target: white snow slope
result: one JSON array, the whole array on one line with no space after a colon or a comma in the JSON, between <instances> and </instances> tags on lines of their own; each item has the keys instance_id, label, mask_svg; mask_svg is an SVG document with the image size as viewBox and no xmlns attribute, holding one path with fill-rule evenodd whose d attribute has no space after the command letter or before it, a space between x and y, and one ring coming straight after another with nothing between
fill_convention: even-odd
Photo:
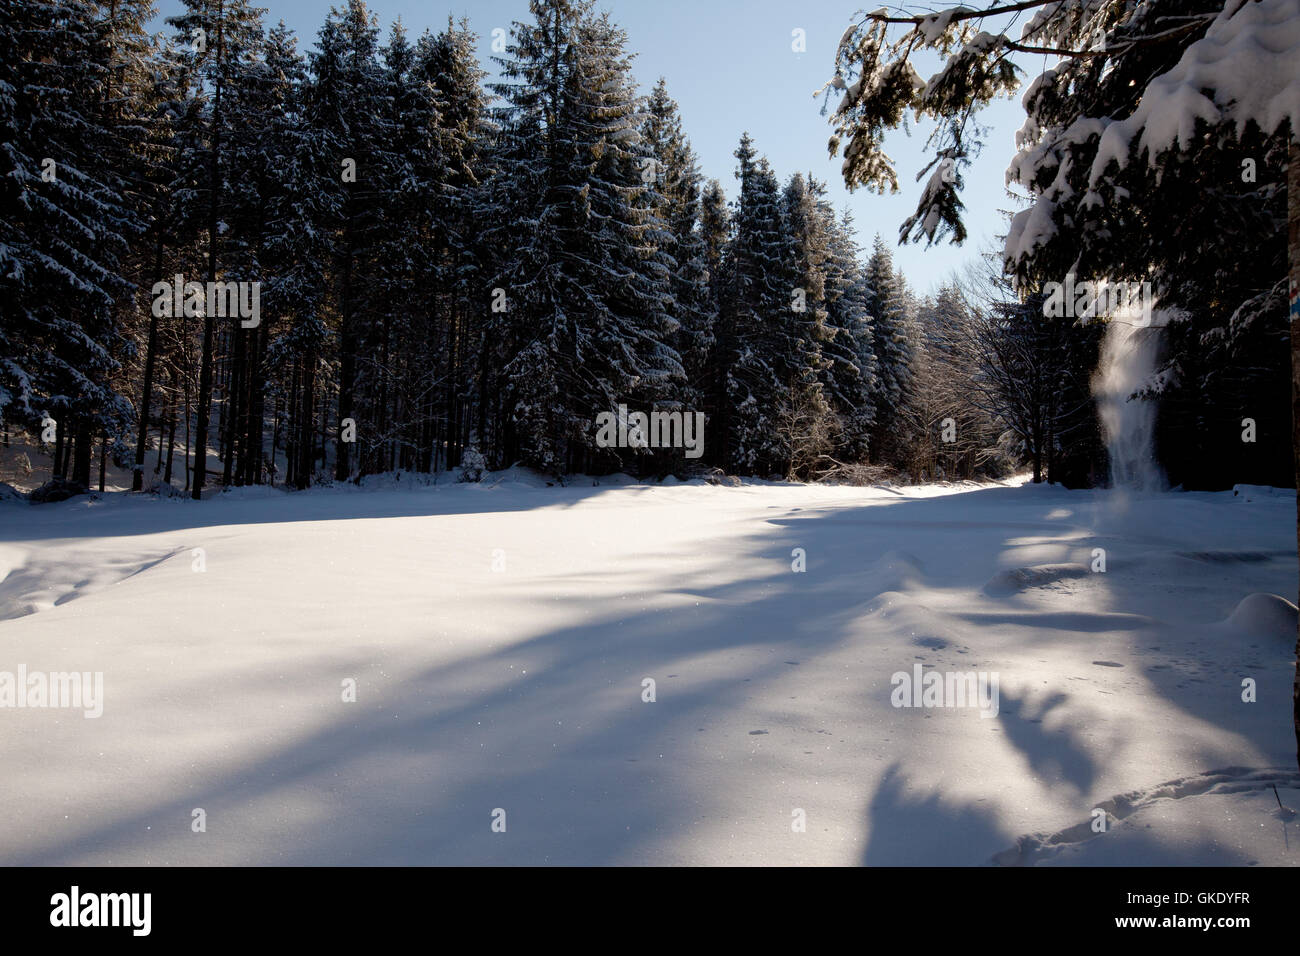
<instances>
[{"instance_id":1,"label":"white snow slope","mask_svg":"<svg viewBox=\"0 0 1300 956\"><path fill-rule=\"evenodd\" d=\"M550 488L518 479L405 490L261 491L194 502L121 495L42 506L0 502L0 670L103 672L103 716L56 708L0 708L0 864L1297 864L1300 847L1300 804L1290 717L1295 609L1297 574L1291 493L1120 495L1019 485L876 489L755 484L737 488L607 482ZM892 674L934 670L997 673L1000 710L892 707ZM806 572L792 571L794 548L805 550ZM1095 548L1105 549L1106 572L1093 571ZM1255 702L1242 701L1245 678L1255 681ZM346 680L356 680L356 702L343 701ZM643 701L644 679L654 679L655 701Z\"/></svg>"}]
</instances>

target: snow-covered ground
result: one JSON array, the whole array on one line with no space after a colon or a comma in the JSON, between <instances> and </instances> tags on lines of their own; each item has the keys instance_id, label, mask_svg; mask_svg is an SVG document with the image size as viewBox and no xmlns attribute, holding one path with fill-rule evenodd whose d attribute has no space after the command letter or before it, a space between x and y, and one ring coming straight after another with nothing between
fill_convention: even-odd
<instances>
[{"instance_id":1,"label":"snow-covered ground","mask_svg":"<svg viewBox=\"0 0 1300 956\"><path fill-rule=\"evenodd\" d=\"M42 506L0 501L0 672L103 672L102 717L71 709L0 708L0 864L669 864L1296 864L1300 846L1300 807L1290 716L1296 612L1272 595L1296 595L1295 502L1291 493L1121 495L1021 485L884 489L782 485L637 485L621 479L551 488L514 474L471 485L284 493L261 489L199 503L118 494ZM931 672L997 675L996 717L974 708L895 707L893 675ZM1255 702L1242 701L1245 678L1255 681Z\"/></svg>"}]
</instances>

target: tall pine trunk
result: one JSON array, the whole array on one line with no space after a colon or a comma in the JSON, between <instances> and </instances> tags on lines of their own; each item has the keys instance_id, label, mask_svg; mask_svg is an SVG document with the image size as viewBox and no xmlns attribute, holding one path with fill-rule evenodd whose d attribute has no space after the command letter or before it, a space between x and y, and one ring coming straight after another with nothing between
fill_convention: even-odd
<instances>
[{"instance_id":1,"label":"tall pine trunk","mask_svg":"<svg viewBox=\"0 0 1300 956\"><path fill-rule=\"evenodd\" d=\"M169 430L168 435L168 445L164 477L164 481L170 485L172 479L173 465L173 458L176 441L177 417L177 396L175 386L175 374L174 370L169 369L168 379L170 384L168 403Z\"/></svg>"},{"instance_id":2,"label":"tall pine trunk","mask_svg":"<svg viewBox=\"0 0 1300 956\"><path fill-rule=\"evenodd\" d=\"M225 449L223 472L223 487L230 487L236 474L235 468L238 451L241 445L239 422L244 409L243 380L244 356L246 345L246 338L241 324L236 322L233 332L232 356L227 378L223 444ZM243 484L236 478L233 483Z\"/></svg>"},{"instance_id":3,"label":"tall pine trunk","mask_svg":"<svg viewBox=\"0 0 1300 956\"><path fill-rule=\"evenodd\" d=\"M355 327L353 301L353 238L349 226L342 277L340 373L338 403L338 426L339 436L336 442L336 460L335 479L340 482L348 480L352 471L349 443L342 440L344 422L354 417L354 392L356 373L356 360L357 338Z\"/></svg>"},{"instance_id":4,"label":"tall pine trunk","mask_svg":"<svg viewBox=\"0 0 1300 956\"><path fill-rule=\"evenodd\" d=\"M1297 546L1300 553L1300 130L1293 130L1289 145L1288 168L1288 242L1289 264L1289 307L1292 371L1293 449L1297 482ZM1293 687L1293 724L1297 746L1297 763L1300 767L1300 630L1297 631L1296 670Z\"/></svg>"},{"instance_id":5,"label":"tall pine trunk","mask_svg":"<svg viewBox=\"0 0 1300 956\"><path fill-rule=\"evenodd\" d=\"M137 492L143 489L143 469L147 447L151 400L155 370L159 319L151 306L149 327L145 361L143 390L139 421L139 432L135 455L132 490ZM163 260L163 239L160 231L155 244L154 277L161 276Z\"/></svg>"},{"instance_id":6,"label":"tall pine trunk","mask_svg":"<svg viewBox=\"0 0 1300 956\"><path fill-rule=\"evenodd\" d=\"M262 484L264 427L266 413L265 392L266 386L264 366L267 341L269 333L264 324L253 329L253 345L249 357L249 397L244 444L246 451L247 467L244 484Z\"/></svg>"},{"instance_id":7,"label":"tall pine trunk","mask_svg":"<svg viewBox=\"0 0 1300 956\"><path fill-rule=\"evenodd\" d=\"M314 465L313 410L315 366L316 356L309 351L303 358L301 388L301 408L299 420L300 431L297 442L298 461L295 473L295 485L299 490L309 487Z\"/></svg>"},{"instance_id":8,"label":"tall pine trunk","mask_svg":"<svg viewBox=\"0 0 1300 956\"><path fill-rule=\"evenodd\" d=\"M91 483L92 431L89 422L82 420L77 422L74 432L72 476L72 480L83 487L89 488Z\"/></svg>"},{"instance_id":9,"label":"tall pine trunk","mask_svg":"<svg viewBox=\"0 0 1300 956\"><path fill-rule=\"evenodd\" d=\"M55 438L51 471L51 478L57 478L62 477L61 465L63 454L65 428L62 414L55 424Z\"/></svg>"},{"instance_id":10,"label":"tall pine trunk","mask_svg":"<svg viewBox=\"0 0 1300 956\"><path fill-rule=\"evenodd\" d=\"M217 77L212 117L208 225L208 283L215 283L217 276L217 228L220 185L221 114L223 91L222 63L224 55L224 3L219 1L217 13ZM195 465L192 487L192 499L201 500L206 477L207 443L211 401L212 401L214 318L205 307L203 342L201 358L197 416L193 450Z\"/></svg>"},{"instance_id":11,"label":"tall pine trunk","mask_svg":"<svg viewBox=\"0 0 1300 956\"><path fill-rule=\"evenodd\" d=\"M184 398L185 442L185 453L183 457L185 472L185 490L189 491L191 487L190 454L192 449L191 426L192 407L191 402L191 381L190 374L192 370L192 364L186 354L185 358L186 362L183 374Z\"/></svg>"}]
</instances>

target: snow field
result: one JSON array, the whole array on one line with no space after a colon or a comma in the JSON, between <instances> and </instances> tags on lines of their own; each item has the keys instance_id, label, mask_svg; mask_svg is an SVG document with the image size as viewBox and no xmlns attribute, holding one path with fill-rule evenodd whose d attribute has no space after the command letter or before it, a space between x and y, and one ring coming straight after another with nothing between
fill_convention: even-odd
<instances>
[{"instance_id":1,"label":"snow field","mask_svg":"<svg viewBox=\"0 0 1300 956\"><path fill-rule=\"evenodd\" d=\"M0 504L0 669L103 671L104 716L57 709L0 709L0 862L7 864L636 864L1295 863L1300 829L1273 801L1300 808L1289 727L1295 607L1261 595L1295 595L1294 499L1288 495L1172 494L1135 497L1023 485L889 489L756 484L735 488L587 480L556 488L522 475L495 475L483 484L392 490L250 491L201 503L117 495L45 506ZM891 675L922 669L998 674L1000 712L891 706ZM1097 807L1109 814L1106 834L1087 829ZM1256 681L1256 703L1242 702L1242 679ZM207 832L191 831L193 809L205 809ZM792 571L793 549L805 549L807 571ZM342 701L344 680L356 680L356 703ZM496 809L506 810L506 833L491 831ZM1106 572L1092 572L1095 548L1105 549Z\"/></svg>"}]
</instances>

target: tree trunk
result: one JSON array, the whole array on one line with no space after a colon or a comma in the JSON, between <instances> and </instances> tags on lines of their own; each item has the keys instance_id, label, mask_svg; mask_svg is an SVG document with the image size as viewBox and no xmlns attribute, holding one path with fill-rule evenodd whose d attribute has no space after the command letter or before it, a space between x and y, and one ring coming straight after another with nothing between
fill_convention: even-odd
<instances>
[{"instance_id":1,"label":"tree trunk","mask_svg":"<svg viewBox=\"0 0 1300 956\"><path fill-rule=\"evenodd\" d=\"M478 409L477 434L478 450L485 455L491 456L493 451L488 442L487 424L488 406L487 392L489 369L489 356L488 335L482 334L478 370L479 383L478 396Z\"/></svg>"},{"instance_id":2,"label":"tree trunk","mask_svg":"<svg viewBox=\"0 0 1300 956\"><path fill-rule=\"evenodd\" d=\"M214 323L213 316L205 316L198 396L198 403L194 439L191 449L194 460L192 485L192 498L200 501L206 477L207 453L207 441L212 393L212 358L214 331ZM208 275L213 275L215 270L211 267Z\"/></svg>"},{"instance_id":3,"label":"tree trunk","mask_svg":"<svg viewBox=\"0 0 1300 956\"><path fill-rule=\"evenodd\" d=\"M1295 458L1297 488L1300 489L1300 130L1294 130L1289 146L1288 167L1288 216L1289 306L1292 370L1293 451ZM1293 686L1293 724L1297 746L1297 765L1300 766L1300 632L1297 633L1296 670ZM1300 550L1300 490L1297 496L1297 545Z\"/></svg>"},{"instance_id":4,"label":"tree trunk","mask_svg":"<svg viewBox=\"0 0 1300 956\"><path fill-rule=\"evenodd\" d=\"M143 468L147 445L151 398L156 361L158 326L158 317L154 313L151 302L149 328L145 358L143 392L139 420L139 432L136 450L132 483L132 490L137 492L143 489ZM160 233L156 241L154 263L154 277L162 276L163 241Z\"/></svg>"},{"instance_id":5,"label":"tree trunk","mask_svg":"<svg viewBox=\"0 0 1300 956\"><path fill-rule=\"evenodd\" d=\"M221 71L224 57L223 5L218 4L217 61L218 72L211 124L211 144L208 225L208 283L215 283L217 276L217 233L218 210L221 198L219 160L221 141L223 82ZM193 450L195 465L192 486L192 498L200 501L206 477L207 445L211 400L212 402L214 318L205 307L203 342L203 351L200 358L200 374L197 416Z\"/></svg>"},{"instance_id":6,"label":"tree trunk","mask_svg":"<svg viewBox=\"0 0 1300 956\"><path fill-rule=\"evenodd\" d=\"M297 442L298 462L295 471L295 487L302 489L309 487L314 465L313 411L314 403L315 354L309 353L303 357L301 369L301 408L299 420L300 431Z\"/></svg>"},{"instance_id":7,"label":"tree trunk","mask_svg":"<svg viewBox=\"0 0 1300 956\"><path fill-rule=\"evenodd\" d=\"M280 404L278 398L274 401L273 416L272 441L270 455L270 463L267 475L268 484L275 486L275 464L277 457L281 423L281 417Z\"/></svg>"},{"instance_id":8,"label":"tree trunk","mask_svg":"<svg viewBox=\"0 0 1300 956\"><path fill-rule=\"evenodd\" d=\"M250 393L244 443L247 461L246 484L262 484L263 462L264 423L266 414L265 354L269 332L264 323L253 330L253 347L250 352L248 376Z\"/></svg>"},{"instance_id":9,"label":"tree trunk","mask_svg":"<svg viewBox=\"0 0 1300 956\"><path fill-rule=\"evenodd\" d=\"M63 457L63 449L65 441L65 427L61 416L56 422L54 448L51 469L51 478L62 477L63 473L62 465Z\"/></svg>"},{"instance_id":10,"label":"tree trunk","mask_svg":"<svg viewBox=\"0 0 1300 956\"><path fill-rule=\"evenodd\" d=\"M226 391L227 398L223 423L225 454L223 470L223 487L231 487L232 483L243 484L237 479L236 464L237 450L241 444L239 423L244 409L243 380L244 353L246 348L246 338L243 327L236 321L233 333L233 345Z\"/></svg>"},{"instance_id":11,"label":"tree trunk","mask_svg":"<svg viewBox=\"0 0 1300 956\"><path fill-rule=\"evenodd\" d=\"M318 459L323 472L327 471L328 439L329 394L327 389L321 388L321 403L319 411L320 430L319 435L319 449L313 451L313 463ZM338 427L341 432L341 426Z\"/></svg>"},{"instance_id":12,"label":"tree trunk","mask_svg":"<svg viewBox=\"0 0 1300 956\"><path fill-rule=\"evenodd\" d=\"M160 475L163 462L167 423L165 417L159 417L158 428L158 450L155 465L153 472L155 476Z\"/></svg>"},{"instance_id":13,"label":"tree trunk","mask_svg":"<svg viewBox=\"0 0 1300 956\"><path fill-rule=\"evenodd\" d=\"M168 405L169 422L168 445L164 477L165 483L170 484L172 479L173 459L176 440L177 414L175 384L175 372L169 372L169 382L172 386Z\"/></svg>"},{"instance_id":14,"label":"tree trunk","mask_svg":"<svg viewBox=\"0 0 1300 956\"><path fill-rule=\"evenodd\" d=\"M353 240L349 229L343 266L341 297L340 374L338 400L338 438L336 442L336 458L335 479L340 482L348 480L353 467L350 460L349 443L342 441L342 434L345 421L354 417L354 394L356 371L356 354L358 339L355 327L353 295Z\"/></svg>"},{"instance_id":15,"label":"tree trunk","mask_svg":"<svg viewBox=\"0 0 1300 956\"><path fill-rule=\"evenodd\" d=\"M185 490L189 491L191 486L190 455L192 449L191 438L191 405L190 376L191 366L187 354L183 380L184 384L185 444L184 464L185 472Z\"/></svg>"},{"instance_id":16,"label":"tree trunk","mask_svg":"<svg viewBox=\"0 0 1300 956\"><path fill-rule=\"evenodd\" d=\"M457 397L458 392L459 370L460 332L458 318L458 309L454 304L449 310L449 341L447 350L449 365L447 370L444 414L447 422L447 467L452 467L460 463L461 438L458 432Z\"/></svg>"},{"instance_id":17,"label":"tree trunk","mask_svg":"<svg viewBox=\"0 0 1300 956\"><path fill-rule=\"evenodd\" d=\"M82 421L77 423L74 432L72 480L83 487L89 488L92 451L92 431L89 422Z\"/></svg>"}]
</instances>

